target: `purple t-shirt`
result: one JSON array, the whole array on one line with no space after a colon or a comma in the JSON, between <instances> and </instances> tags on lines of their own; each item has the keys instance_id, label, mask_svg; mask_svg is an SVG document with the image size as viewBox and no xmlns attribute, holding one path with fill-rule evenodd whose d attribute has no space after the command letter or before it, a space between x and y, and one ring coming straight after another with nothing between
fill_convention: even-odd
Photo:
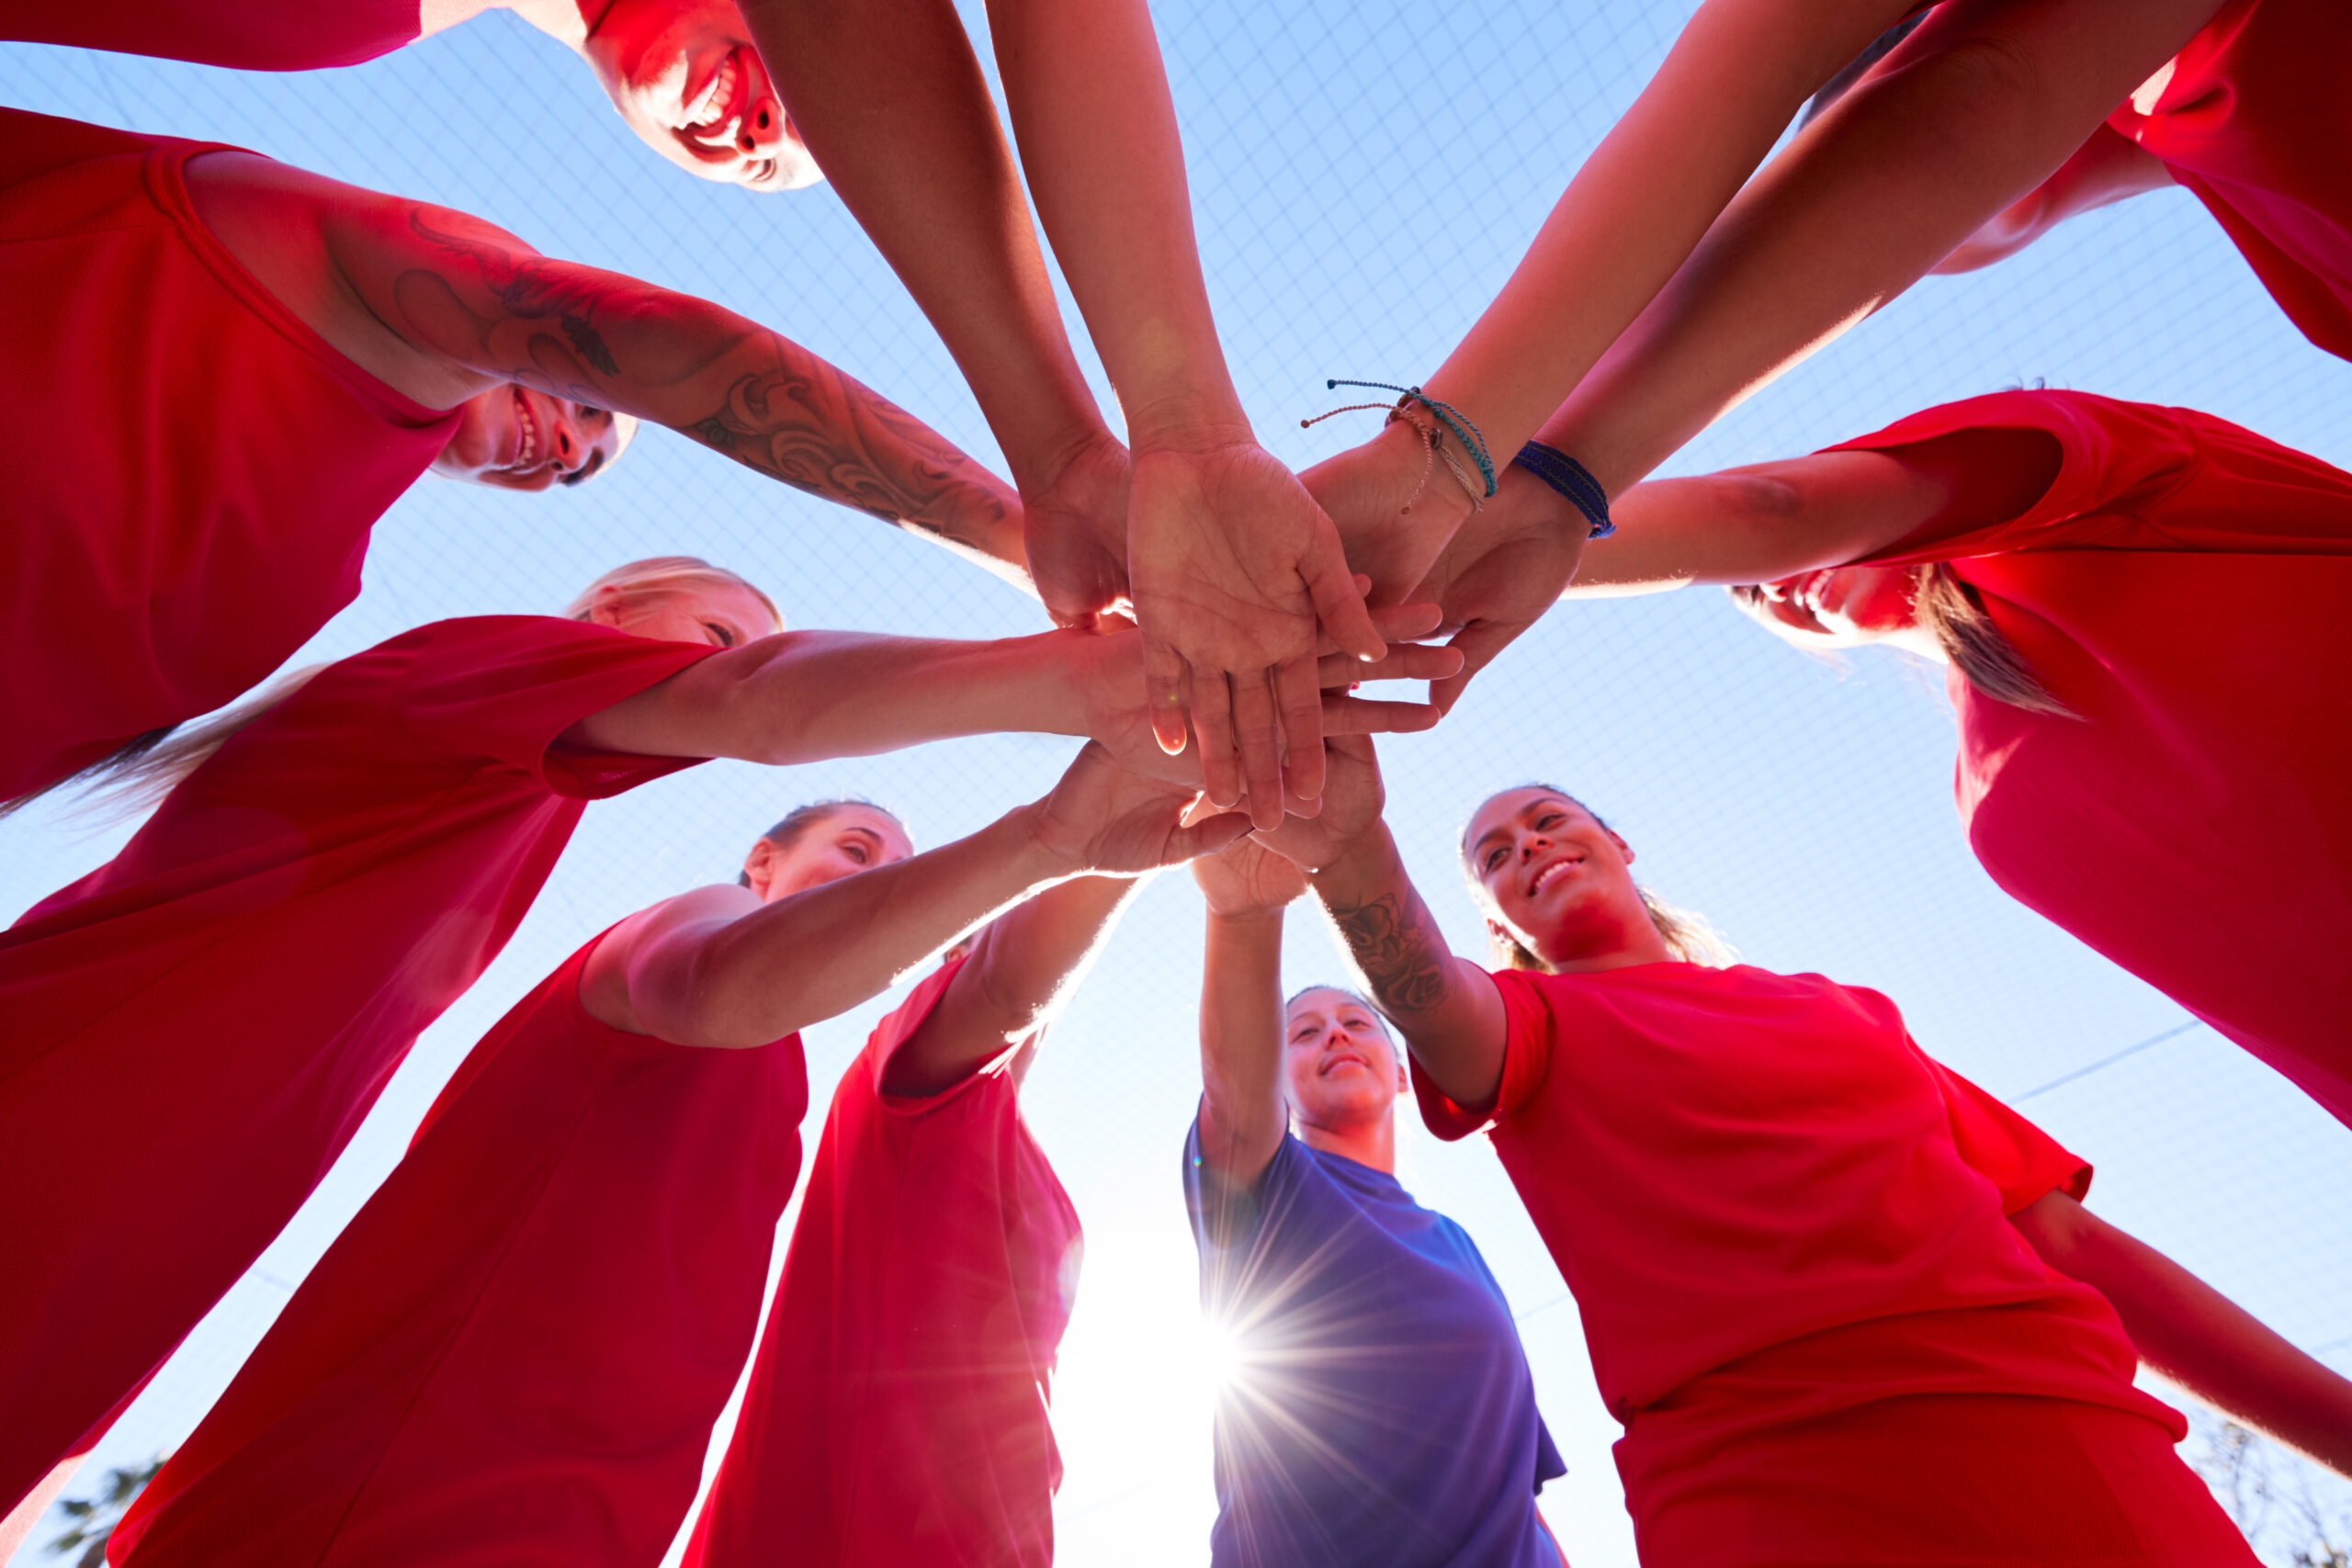
<instances>
[{"instance_id":1,"label":"purple t-shirt","mask_svg":"<svg viewBox=\"0 0 2352 1568\"><path fill-rule=\"evenodd\" d=\"M1553 1568L1560 1560L1536 1514L1535 1492L1566 1469L1536 1409L1530 1371L1505 1298L1469 1236L1449 1218L1419 1206L1391 1176L1285 1136L1262 1177L1247 1188L1227 1187L1201 1164L1197 1120L1187 1140L1184 1185L1200 1254L1204 1310L1234 1338L1234 1369L1220 1392L1216 1422L1216 1482L1221 1510L1212 1532L1212 1568Z\"/></svg>"}]
</instances>

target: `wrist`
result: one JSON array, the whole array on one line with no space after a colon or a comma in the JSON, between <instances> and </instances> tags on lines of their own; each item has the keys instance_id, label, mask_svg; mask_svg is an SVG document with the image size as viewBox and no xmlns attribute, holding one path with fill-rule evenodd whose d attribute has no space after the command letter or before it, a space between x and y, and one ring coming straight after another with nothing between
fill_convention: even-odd
<instances>
[{"instance_id":1,"label":"wrist","mask_svg":"<svg viewBox=\"0 0 2352 1568\"><path fill-rule=\"evenodd\" d=\"M1082 845L1061 841L1048 810L1049 796L1013 809L995 826L1007 836L1006 863L1023 887L1031 892L1088 871Z\"/></svg>"},{"instance_id":2,"label":"wrist","mask_svg":"<svg viewBox=\"0 0 2352 1568\"><path fill-rule=\"evenodd\" d=\"M1279 933L1283 924L1284 906L1249 906L1221 909L1213 905L1208 909L1209 923L1217 930L1237 934L1261 934L1268 931Z\"/></svg>"},{"instance_id":3,"label":"wrist","mask_svg":"<svg viewBox=\"0 0 2352 1568\"><path fill-rule=\"evenodd\" d=\"M1154 452L1199 453L1238 445L1256 445L1255 431L1229 385L1223 388L1185 388L1130 400L1123 398L1130 449L1138 457Z\"/></svg>"}]
</instances>

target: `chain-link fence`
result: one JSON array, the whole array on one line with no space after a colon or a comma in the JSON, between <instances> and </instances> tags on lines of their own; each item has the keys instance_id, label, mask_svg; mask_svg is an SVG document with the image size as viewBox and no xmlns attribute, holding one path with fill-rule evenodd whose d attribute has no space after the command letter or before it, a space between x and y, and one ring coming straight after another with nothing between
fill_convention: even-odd
<instances>
[{"instance_id":1,"label":"chain-link fence","mask_svg":"<svg viewBox=\"0 0 2352 1568\"><path fill-rule=\"evenodd\" d=\"M1575 787L1640 848L1646 879L1714 919L1753 962L1871 985L1897 998L1925 1046L2030 1112L2100 1168L2096 1204L2339 1368L2352 1369L2352 1137L2266 1068L1994 889L1962 845L1950 797L1953 729L1937 682L1875 654L1838 667L1802 659L1758 635L1713 593L1563 608L1512 649L1438 733L1385 744L1392 823L1463 952L1478 952L1479 926L1451 863L1453 832L1485 792L1534 776ZM1494 292L1575 165L1647 79L1689 7L1603 0L1560 7L1489 0L1443 16L1386 3L1276 6L1194 0L1160 15L1210 288L1240 391L1273 452L1301 466L1370 433L1343 420L1300 433L1328 375L1415 381L1433 367ZM477 212L544 248L709 298L798 338L1001 467L979 414L922 317L827 190L765 197L690 181L638 145L568 53L500 12L365 67L281 78L31 46L0 46L0 102L103 123L238 143L340 178ZM1028 1081L1027 1113L1087 1224L1087 1265L1054 1399L1068 1474L1057 1512L1065 1562L1197 1563L1211 1516L1208 1382L1197 1358L1194 1265L1176 1165L1195 1094L1199 899L1180 874L1143 896ZM2035 381L2207 410L2342 464L2352 463L2352 370L2305 344L2190 196L2172 190L2086 217L1996 269L1923 286L1692 444L1675 472L1798 454L1939 401ZM580 489L524 497L424 481L377 525L365 594L298 658L338 657L443 615L556 608L603 566L658 552L706 554L768 585L796 624L984 637L1037 629L1035 606L944 553L765 481L657 429L607 476ZM617 916L732 870L755 832L797 800L859 792L902 810L922 845L964 834L1051 784L1069 745L1002 736L783 773L713 763L596 806L506 954L423 1041L328 1183L106 1440L83 1482L178 1442L391 1161L441 1082L481 1032L561 957ZM1578 1565L1630 1563L1633 1551L1574 1310L1521 1204L1484 1145L1441 1147L1408 1125L1400 1175L1421 1200L1467 1225L1517 1306L1546 1416L1572 1467L1544 1505ZM10 915L110 854L125 829L87 830L52 803L0 826L0 902ZM808 1035L819 1105L888 998ZM1291 937L1289 984L1337 972L1326 937L1302 916ZM87 1160L109 1159L104 1107L88 1106Z\"/></svg>"}]
</instances>

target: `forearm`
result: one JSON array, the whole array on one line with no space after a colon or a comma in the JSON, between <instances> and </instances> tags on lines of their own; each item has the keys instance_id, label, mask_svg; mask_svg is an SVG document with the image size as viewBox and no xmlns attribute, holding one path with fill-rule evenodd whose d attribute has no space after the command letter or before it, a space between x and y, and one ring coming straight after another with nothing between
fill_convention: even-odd
<instances>
[{"instance_id":1,"label":"forearm","mask_svg":"<svg viewBox=\"0 0 2352 1568\"><path fill-rule=\"evenodd\" d=\"M538 254L512 236L464 213L376 197L361 207L359 227L337 235L342 271L378 316L419 351L467 370L667 425L768 477L1016 569L1024 567L1018 502L1004 484L930 427L797 344L717 305L633 278Z\"/></svg>"},{"instance_id":2,"label":"forearm","mask_svg":"<svg viewBox=\"0 0 2352 1568\"><path fill-rule=\"evenodd\" d=\"M1430 395L1459 405L1478 426L1499 461L1519 449L1668 280L1770 150L1803 102L1907 9L1906 0L1833 0L1796 6L1779 0L1708 0L1693 17L1651 82L1574 176L1505 288L1426 386Z\"/></svg>"},{"instance_id":3,"label":"forearm","mask_svg":"<svg viewBox=\"0 0 2352 1568\"><path fill-rule=\"evenodd\" d=\"M2034 5L1946 5L1866 80L1804 131L1733 200L1678 274L1544 424L1538 438L1576 455L1612 496L1632 486L1713 420L1907 288L1984 222L2044 180L2148 73L2177 51L2212 8L2212 0L2170 0L2123 9L2046 0Z\"/></svg>"},{"instance_id":4,"label":"forearm","mask_svg":"<svg viewBox=\"0 0 2352 1568\"><path fill-rule=\"evenodd\" d=\"M966 972L972 979L970 1004L989 1032L1005 1043L1047 1024L1075 993L1119 915L1147 878L1091 874L1074 878L1046 890L997 919L982 936Z\"/></svg>"},{"instance_id":5,"label":"forearm","mask_svg":"<svg viewBox=\"0 0 2352 1568\"><path fill-rule=\"evenodd\" d=\"M2143 1360L2150 1367L2243 1424L2257 1428L2344 1474L2352 1475L2352 1384L2287 1341L2233 1302L2165 1256L2054 1193L2014 1217L2014 1222L2052 1267L2098 1290L2115 1308Z\"/></svg>"},{"instance_id":6,"label":"forearm","mask_svg":"<svg viewBox=\"0 0 2352 1568\"><path fill-rule=\"evenodd\" d=\"M1491 1103L1499 1087L1504 1041L1500 1000L1486 973L1453 954L1436 921L1409 879L1387 827L1382 822L1369 837L1309 873L1309 879L1369 994L1403 1037L1413 1057L1441 1090L1461 1106Z\"/></svg>"},{"instance_id":7,"label":"forearm","mask_svg":"<svg viewBox=\"0 0 2352 1568\"><path fill-rule=\"evenodd\" d=\"M1216 332L1199 263L1176 118L1146 0L995 0L989 9L1000 71L1037 210L1122 404L1131 440L1138 447L1249 431Z\"/></svg>"},{"instance_id":8,"label":"forearm","mask_svg":"<svg viewBox=\"0 0 2352 1568\"><path fill-rule=\"evenodd\" d=\"M1283 911L1277 908L1227 915L1210 912L1205 928L1200 1026L1204 1093L1200 1114L1201 1153L1205 1164L1228 1179L1249 1181L1263 1170L1282 1139L1287 1122L1280 1092L1283 1000L1281 987Z\"/></svg>"},{"instance_id":9,"label":"forearm","mask_svg":"<svg viewBox=\"0 0 2352 1568\"><path fill-rule=\"evenodd\" d=\"M806 0L745 0L741 8L794 123L835 189L936 328L974 391L1022 486L1046 484L1070 449L1106 432L1071 350L1012 160L963 25L947 0L858 0L835 6Z\"/></svg>"},{"instance_id":10,"label":"forearm","mask_svg":"<svg viewBox=\"0 0 2352 1568\"><path fill-rule=\"evenodd\" d=\"M1077 689L1082 667L1109 651L1083 634L1057 632L994 641L956 641L835 631L787 632L703 660L668 681L581 722L571 738L590 748L647 755L727 757L780 766L878 753L936 740L985 733L1088 734L1089 715Z\"/></svg>"},{"instance_id":11,"label":"forearm","mask_svg":"<svg viewBox=\"0 0 2352 1568\"><path fill-rule=\"evenodd\" d=\"M1694 477L1651 480L1629 489L1612 506L1616 535L1588 545L1566 597L1602 597L1661 592L1690 585L1768 582L1860 558L1917 530L1951 500L1952 488L1939 468L1876 451L1824 454Z\"/></svg>"},{"instance_id":12,"label":"forearm","mask_svg":"<svg viewBox=\"0 0 2352 1568\"><path fill-rule=\"evenodd\" d=\"M611 303L593 313L607 349L610 374L594 366L586 400L669 426L765 477L931 538L1027 587L1020 502L1006 483L922 421L804 347L714 304L612 277Z\"/></svg>"},{"instance_id":13,"label":"forearm","mask_svg":"<svg viewBox=\"0 0 2352 1568\"><path fill-rule=\"evenodd\" d=\"M1064 868L1037 844L1030 824L1035 807L1022 807L974 835L904 862L886 865L773 902L701 941L686 962L646 964L632 978L630 1002L650 1033L697 1045L752 1047L838 1015L887 988L917 964L1003 907L1064 874Z\"/></svg>"}]
</instances>

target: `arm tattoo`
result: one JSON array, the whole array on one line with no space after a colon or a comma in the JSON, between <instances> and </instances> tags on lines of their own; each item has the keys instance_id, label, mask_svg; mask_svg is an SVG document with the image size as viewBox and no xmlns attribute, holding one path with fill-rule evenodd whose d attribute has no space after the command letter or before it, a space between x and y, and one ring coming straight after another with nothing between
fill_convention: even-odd
<instances>
[{"instance_id":1,"label":"arm tattoo","mask_svg":"<svg viewBox=\"0 0 2352 1568\"><path fill-rule=\"evenodd\" d=\"M600 291L571 266L528 252L519 254L505 246L480 242L435 225L433 209L420 207L412 210L412 224L416 232L447 254L473 263L488 291L511 315L525 320L554 319L575 354L602 375L617 376L621 367L592 320Z\"/></svg>"},{"instance_id":2,"label":"arm tattoo","mask_svg":"<svg viewBox=\"0 0 2352 1568\"><path fill-rule=\"evenodd\" d=\"M747 467L809 493L956 545L984 550L1009 510L968 457L920 421L789 340L660 288L545 257L464 217L419 205L409 211L412 231L479 277L481 293L468 302L455 270L411 269L395 283L395 296L416 337L445 346L467 339L469 362L554 395L595 407L644 408L648 403L716 395L718 405L696 416L662 420ZM518 346L511 329L518 322L526 331ZM730 325L713 331L713 315Z\"/></svg>"},{"instance_id":3,"label":"arm tattoo","mask_svg":"<svg viewBox=\"0 0 2352 1568\"><path fill-rule=\"evenodd\" d=\"M1449 987L1451 954L1416 894L1408 889L1405 895L1383 894L1362 903L1330 907L1330 912L1378 1003L1394 1016L1424 1014L1443 1000Z\"/></svg>"}]
</instances>

